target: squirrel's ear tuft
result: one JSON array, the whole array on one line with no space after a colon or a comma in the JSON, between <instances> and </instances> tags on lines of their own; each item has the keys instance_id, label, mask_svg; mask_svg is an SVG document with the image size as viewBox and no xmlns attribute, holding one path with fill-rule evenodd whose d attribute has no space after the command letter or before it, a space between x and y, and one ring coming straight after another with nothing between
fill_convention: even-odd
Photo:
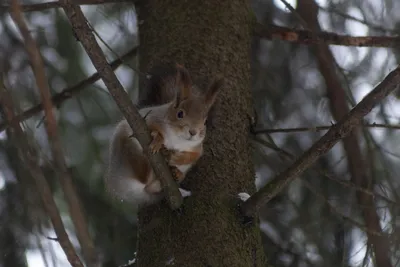
<instances>
[{"instance_id":1,"label":"squirrel's ear tuft","mask_svg":"<svg viewBox=\"0 0 400 267\"><path fill-rule=\"evenodd\" d=\"M205 95L205 102L208 107L211 108L211 107L214 103L217 95L219 91L223 86L225 82L223 77L221 76L217 76L210 85Z\"/></svg>"},{"instance_id":2,"label":"squirrel's ear tuft","mask_svg":"<svg viewBox=\"0 0 400 267\"><path fill-rule=\"evenodd\" d=\"M176 72L176 77L175 81L178 88L176 102L176 106L178 106L180 102L186 99L190 96L191 92L192 82L190 75L187 69L183 66L179 64L176 64L177 74Z\"/></svg>"}]
</instances>

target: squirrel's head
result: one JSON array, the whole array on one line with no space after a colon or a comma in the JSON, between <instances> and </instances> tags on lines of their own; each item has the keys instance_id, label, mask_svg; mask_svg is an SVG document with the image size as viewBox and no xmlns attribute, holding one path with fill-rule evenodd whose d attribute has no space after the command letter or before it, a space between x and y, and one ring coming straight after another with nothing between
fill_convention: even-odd
<instances>
[{"instance_id":1,"label":"squirrel's head","mask_svg":"<svg viewBox=\"0 0 400 267\"><path fill-rule=\"evenodd\" d=\"M182 65L177 65L177 72L175 80L175 85L177 94L168 111L168 119L173 127L174 127L180 138L191 141L200 141L204 139L206 130L206 123L208 114L216 99L218 93L223 84L223 78L217 78L210 84L205 92L201 94L195 94L191 78L187 70Z\"/></svg>"}]
</instances>

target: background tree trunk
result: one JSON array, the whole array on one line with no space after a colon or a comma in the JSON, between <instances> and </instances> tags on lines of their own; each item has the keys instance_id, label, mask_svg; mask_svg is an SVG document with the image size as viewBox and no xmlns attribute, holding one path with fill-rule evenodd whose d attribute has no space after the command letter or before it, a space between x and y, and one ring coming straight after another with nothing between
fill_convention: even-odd
<instances>
[{"instance_id":1,"label":"background tree trunk","mask_svg":"<svg viewBox=\"0 0 400 267\"><path fill-rule=\"evenodd\" d=\"M139 10L140 54L140 71L146 71L152 66L161 62L177 62L185 65L199 85L204 85L216 74L223 74L227 82L219 95L212 129L208 127L205 154L198 164L188 176L183 187L192 191L193 195L184 201L184 214L180 216L171 212L164 204L141 211L139 218L138 266L163 266L170 262L177 266L265 266L264 258L258 226L244 227L240 224L235 210L236 194L245 191L251 194L255 191L253 166L250 153L248 112L251 106L250 81L250 54L251 28L250 11L247 1L145 1Z\"/></svg>"},{"instance_id":2,"label":"background tree trunk","mask_svg":"<svg viewBox=\"0 0 400 267\"><path fill-rule=\"evenodd\" d=\"M328 46L322 43L314 46L314 50L320 71L325 81L327 93L330 103L331 112L336 121L338 121L351 111L346 100L346 92L339 78L334 57ZM390 247L389 242L383 233L380 223L380 218L377 212L373 196L367 194L361 191L356 191L357 200L361 214L366 226L377 233L380 233L380 236L367 232L368 242L372 247L375 256L376 266L381 267L391 267L390 252ZM343 146L347 157L349 172L351 176L351 181L360 188L367 190L373 190L373 183L364 159L364 154L359 144L359 132L355 129L349 136L343 139ZM322 31L318 21L318 6L314 0L303 0L299 2L298 11L312 30L316 32Z\"/></svg>"}]
</instances>

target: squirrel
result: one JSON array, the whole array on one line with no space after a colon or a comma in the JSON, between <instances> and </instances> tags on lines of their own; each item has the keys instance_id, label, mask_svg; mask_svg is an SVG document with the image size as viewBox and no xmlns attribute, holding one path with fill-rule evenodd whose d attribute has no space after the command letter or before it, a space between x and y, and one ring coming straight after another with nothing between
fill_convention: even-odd
<instances>
[{"instance_id":1,"label":"squirrel","mask_svg":"<svg viewBox=\"0 0 400 267\"><path fill-rule=\"evenodd\" d=\"M173 70L151 75L149 82L149 91L146 97L148 102L152 102L155 104L140 109L139 113L144 117L152 137L150 147L151 153L156 153L164 146L169 153L167 160L172 172L178 183L182 182L188 172L203 154L203 143L206 132L206 123L209 112L215 101L218 93L223 84L223 78L217 78L209 84L207 91L202 92L194 85L187 69L178 64ZM156 177L145 155L143 155L142 148L136 138L132 137L132 130L125 119L118 123L110 142L109 153L109 164L105 179L106 190L113 196L120 200L135 204L139 207L157 202L163 197L161 182ZM179 188L183 197L190 196L192 192Z\"/></svg>"}]
</instances>

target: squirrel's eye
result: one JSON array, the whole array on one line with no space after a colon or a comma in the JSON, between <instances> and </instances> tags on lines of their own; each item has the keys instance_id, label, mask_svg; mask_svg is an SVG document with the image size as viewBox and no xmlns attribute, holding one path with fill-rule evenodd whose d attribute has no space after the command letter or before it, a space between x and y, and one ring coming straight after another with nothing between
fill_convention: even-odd
<instances>
[{"instance_id":1,"label":"squirrel's eye","mask_svg":"<svg viewBox=\"0 0 400 267\"><path fill-rule=\"evenodd\" d=\"M182 119L184 117L184 113L183 110L179 110L177 113L177 118Z\"/></svg>"}]
</instances>

